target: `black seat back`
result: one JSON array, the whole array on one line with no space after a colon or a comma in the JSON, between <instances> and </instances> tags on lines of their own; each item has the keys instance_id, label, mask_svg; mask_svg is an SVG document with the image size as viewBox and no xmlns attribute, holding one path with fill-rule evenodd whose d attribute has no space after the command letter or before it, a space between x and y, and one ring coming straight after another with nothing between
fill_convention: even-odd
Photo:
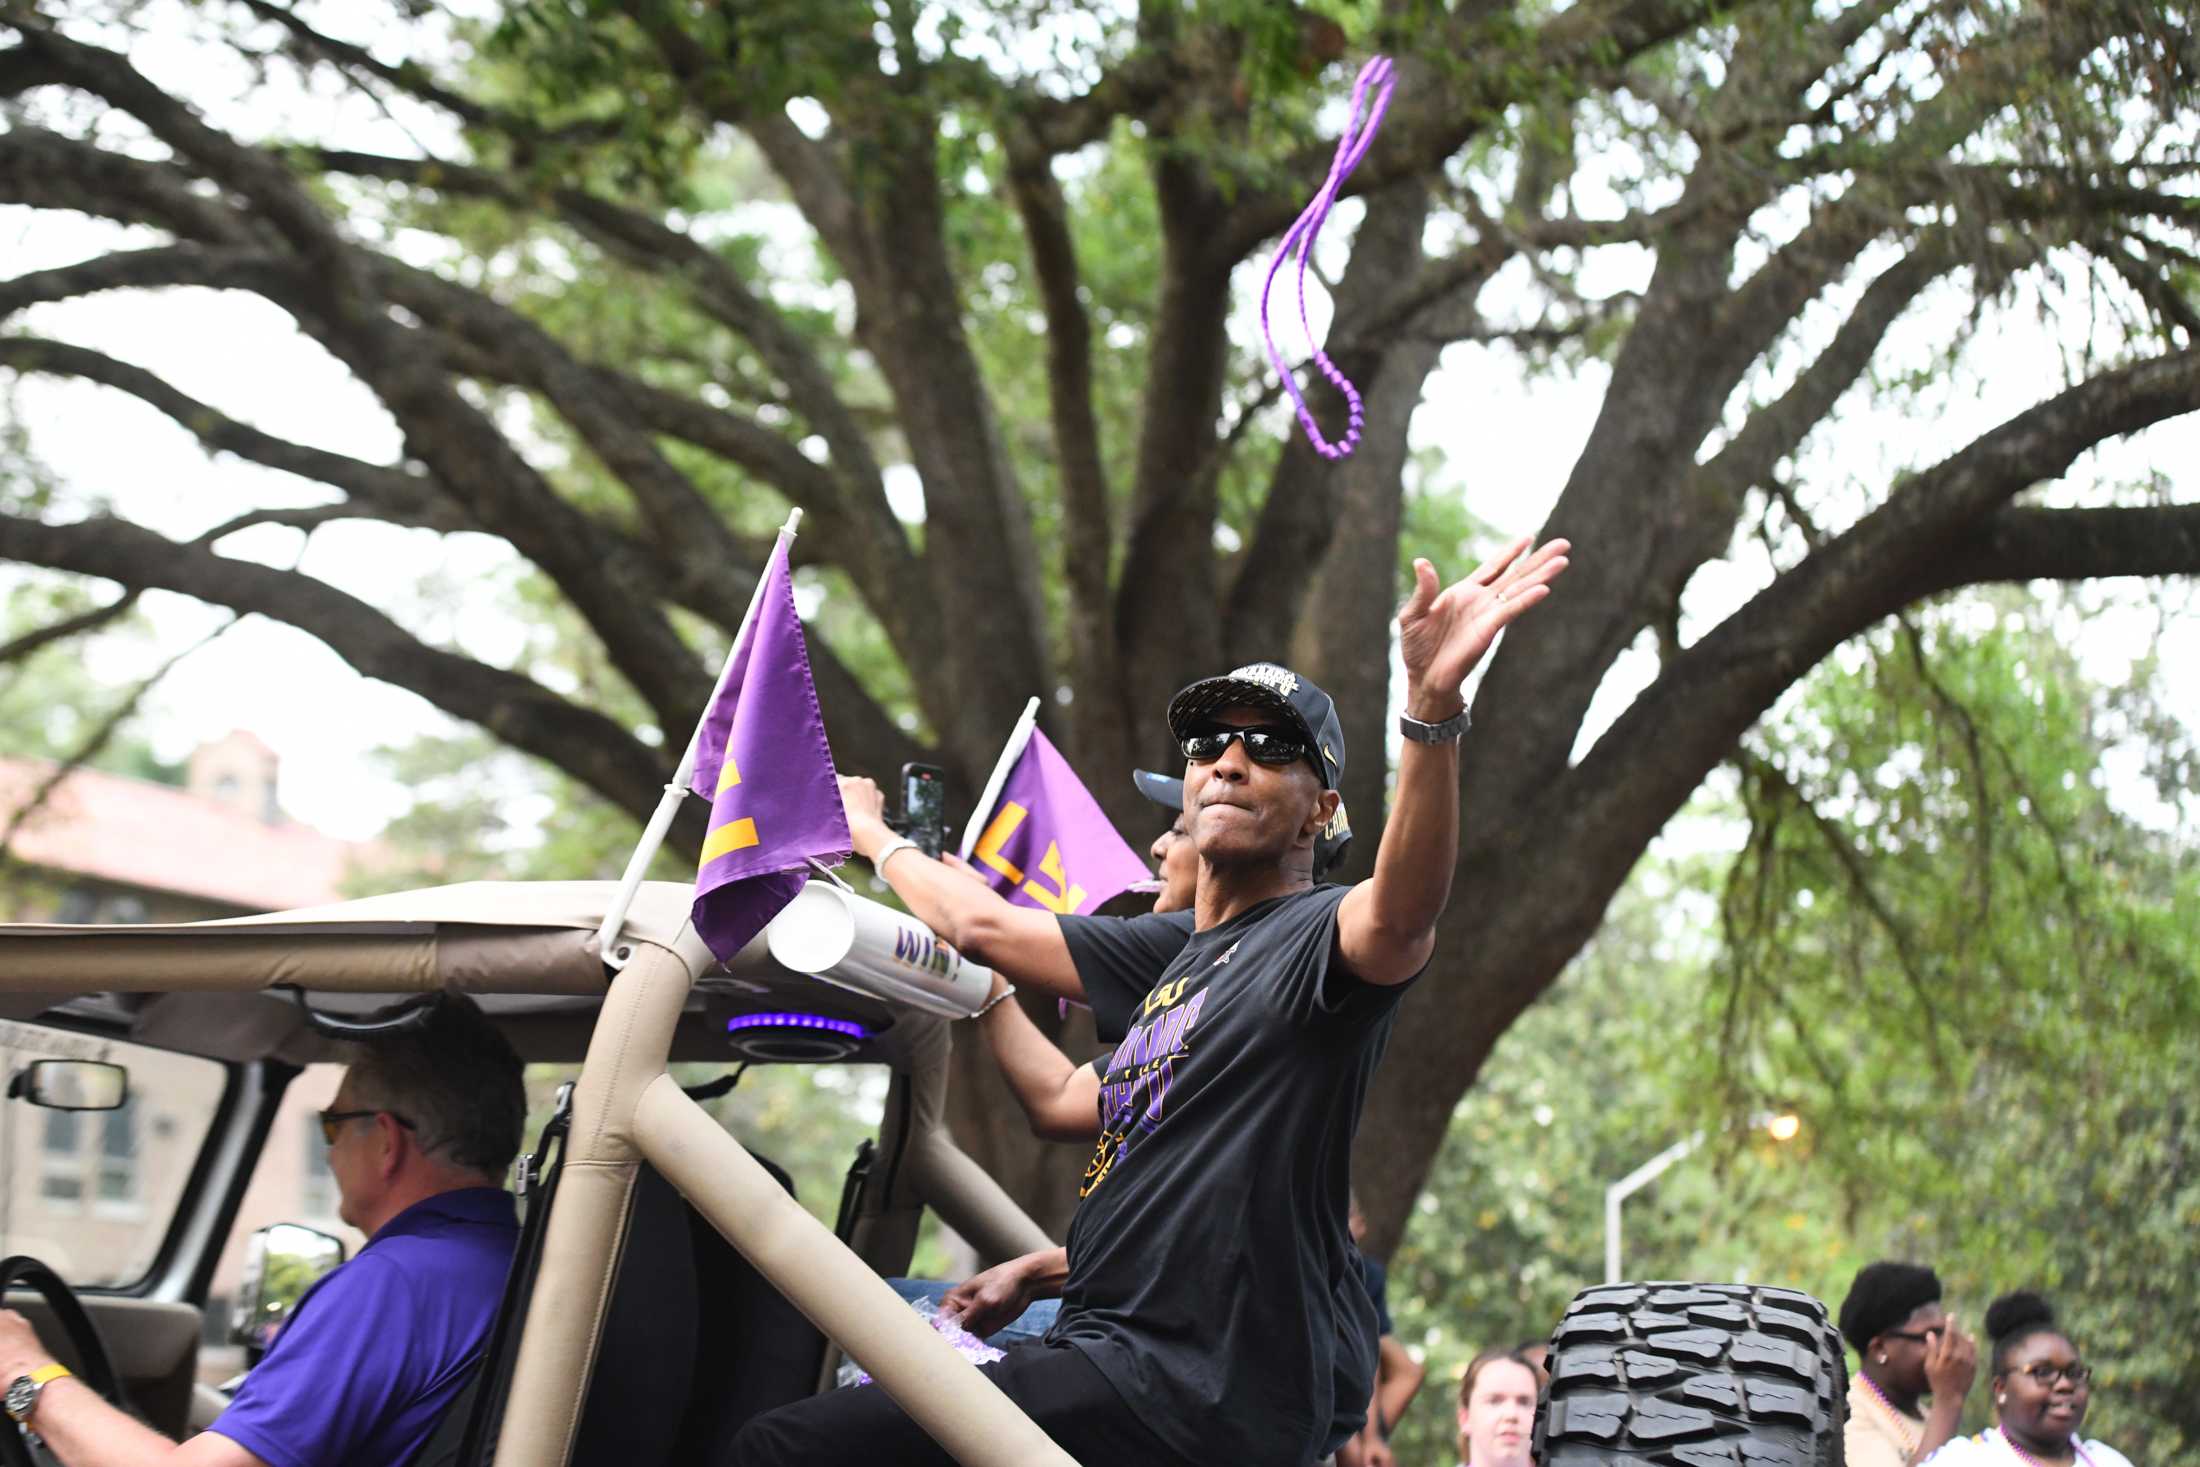
<instances>
[{"instance_id":1,"label":"black seat back","mask_svg":"<svg viewBox=\"0 0 2200 1467\"><path fill-rule=\"evenodd\" d=\"M697 1358L701 1306L689 1209L676 1190L645 1162L637 1175L617 1280L608 1309L571 1460L572 1467L669 1467L692 1460L675 1448L688 1411ZM491 1464L541 1256L542 1242L563 1162L563 1108L546 1129L531 1171L527 1214L500 1308L479 1367L409 1467L486 1467Z\"/></svg>"},{"instance_id":2,"label":"black seat back","mask_svg":"<svg viewBox=\"0 0 2200 1467\"><path fill-rule=\"evenodd\" d=\"M732 1439L752 1416L813 1394L827 1345L823 1334L787 1300L698 1212L687 1210L703 1316L693 1367L694 1394L674 1452L679 1463L720 1463L728 1460ZM755 1158L793 1195L792 1177L768 1159Z\"/></svg>"},{"instance_id":3,"label":"black seat back","mask_svg":"<svg viewBox=\"0 0 2200 1467\"><path fill-rule=\"evenodd\" d=\"M645 1162L637 1178L618 1277L603 1328L571 1459L572 1467L667 1467L696 1460L675 1450L697 1365L702 1292L689 1222L690 1208L671 1184Z\"/></svg>"}]
</instances>

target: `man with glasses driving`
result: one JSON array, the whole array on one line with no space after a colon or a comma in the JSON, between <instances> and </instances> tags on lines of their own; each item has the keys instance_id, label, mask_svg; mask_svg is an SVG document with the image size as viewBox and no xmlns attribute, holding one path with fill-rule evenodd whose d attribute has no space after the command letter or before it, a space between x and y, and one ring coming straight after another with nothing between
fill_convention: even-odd
<instances>
[{"instance_id":1,"label":"man with glasses driving","mask_svg":"<svg viewBox=\"0 0 2200 1467\"><path fill-rule=\"evenodd\" d=\"M1461 684L1504 627L1543 598L1568 561L1562 540L1533 551L1524 539L1449 589L1425 559L1397 623L1405 672L1404 754L1372 878L1350 887L1315 885L1310 872L1315 842L1336 813L1346 750L1333 703L1318 687L1283 666L1259 662L1185 687L1166 712L1186 762L1183 798L1200 864L1193 934L1144 995L1100 1080L1101 1133L1070 1230L1061 1314L1046 1338L981 1368L1079 1462L1309 1464L1331 1428L1338 1342L1373 1333L1373 1303L1360 1286L1347 1228L1350 1147L1366 1091L1405 989L1428 962L1456 863L1460 789L1457 741L1468 725ZM736 1466L950 1462L881 1391L866 1388L787 1406L753 1421L735 1445Z\"/></svg>"},{"instance_id":2,"label":"man with glasses driving","mask_svg":"<svg viewBox=\"0 0 2200 1467\"><path fill-rule=\"evenodd\" d=\"M363 1045L319 1121L343 1221L369 1236L361 1252L309 1288L265 1355L209 1430L179 1445L144 1426L59 1369L22 1316L0 1310L0 1379L31 1378L40 1386L16 1420L37 1433L65 1467L387 1467L413 1458L470 1376L491 1326L519 1236L514 1201L501 1184L521 1143L526 1111L520 1059L469 999L448 995L422 1027Z\"/></svg>"}]
</instances>

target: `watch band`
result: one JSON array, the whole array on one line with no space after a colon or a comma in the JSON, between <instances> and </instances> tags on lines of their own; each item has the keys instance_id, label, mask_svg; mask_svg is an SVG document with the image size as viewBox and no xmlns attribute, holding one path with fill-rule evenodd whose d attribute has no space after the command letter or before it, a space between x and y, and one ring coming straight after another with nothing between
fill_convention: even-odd
<instances>
[{"instance_id":1,"label":"watch band","mask_svg":"<svg viewBox=\"0 0 2200 1467\"><path fill-rule=\"evenodd\" d=\"M1471 710L1464 707L1457 715L1438 723L1427 723L1401 713L1399 720L1400 733L1407 739L1426 744L1438 744L1456 741L1467 732L1471 724Z\"/></svg>"},{"instance_id":2,"label":"watch band","mask_svg":"<svg viewBox=\"0 0 2200 1467\"><path fill-rule=\"evenodd\" d=\"M885 868L890 859L904 849L917 849L916 841L904 836L897 836L874 855L871 862L874 872L883 878Z\"/></svg>"},{"instance_id":3,"label":"watch band","mask_svg":"<svg viewBox=\"0 0 2200 1467\"><path fill-rule=\"evenodd\" d=\"M74 1373L67 1367L58 1363L49 1363L17 1378L5 1391L5 1413L18 1424L27 1426L45 1386L54 1380L70 1376Z\"/></svg>"}]
</instances>

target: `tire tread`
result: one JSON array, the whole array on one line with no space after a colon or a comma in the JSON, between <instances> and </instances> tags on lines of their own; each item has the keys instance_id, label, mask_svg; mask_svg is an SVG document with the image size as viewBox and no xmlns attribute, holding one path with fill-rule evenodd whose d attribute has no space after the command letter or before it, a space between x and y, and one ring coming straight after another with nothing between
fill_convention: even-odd
<instances>
[{"instance_id":1,"label":"tire tread","mask_svg":"<svg viewBox=\"0 0 2200 1467\"><path fill-rule=\"evenodd\" d=\"M1824 1304L1805 1293L1783 1288L1673 1282L1599 1285L1579 1293L1551 1336L1550 1377L1540 1402L1534 1436L1535 1458L1546 1467L1617 1467L1621 1464L1657 1464L1661 1467L1841 1467L1848 1384L1844 1354Z\"/></svg>"}]
</instances>

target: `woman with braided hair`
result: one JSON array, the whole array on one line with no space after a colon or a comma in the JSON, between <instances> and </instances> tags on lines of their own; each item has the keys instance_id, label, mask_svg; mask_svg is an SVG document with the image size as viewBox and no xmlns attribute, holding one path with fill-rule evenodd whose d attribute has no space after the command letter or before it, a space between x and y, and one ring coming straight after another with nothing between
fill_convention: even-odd
<instances>
[{"instance_id":1,"label":"woman with braided hair","mask_svg":"<svg viewBox=\"0 0 2200 1467\"><path fill-rule=\"evenodd\" d=\"M2051 1306L2035 1292L2014 1292L1996 1300L1987 1310L1986 1327L1992 1342L1991 1380L1998 1425L1974 1436L1951 1441L1929 1459L1931 1467L2132 1467L2125 1456L2099 1442L2078 1435L2090 1401L2091 1371L2068 1336L2058 1328Z\"/></svg>"}]
</instances>

